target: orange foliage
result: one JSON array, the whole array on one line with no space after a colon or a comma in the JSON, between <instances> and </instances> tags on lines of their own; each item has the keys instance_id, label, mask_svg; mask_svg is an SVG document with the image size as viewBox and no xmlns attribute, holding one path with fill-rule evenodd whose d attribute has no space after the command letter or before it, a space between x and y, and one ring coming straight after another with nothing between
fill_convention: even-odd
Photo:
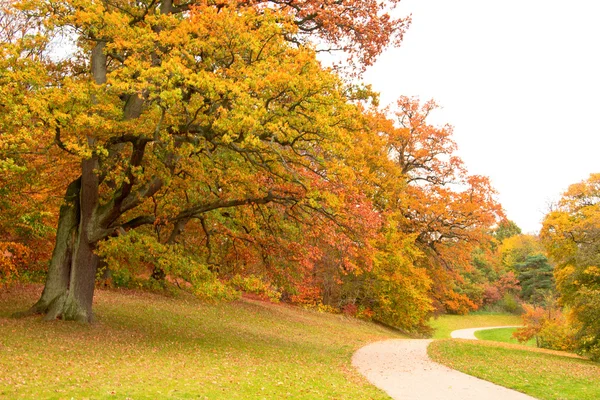
<instances>
[{"instance_id":1,"label":"orange foliage","mask_svg":"<svg viewBox=\"0 0 600 400\"><path fill-rule=\"evenodd\" d=\"M163 273L175 268L193 281L217 283L230 280L242 288L253 282L272 289L287 300L318 305L372 317L408 330L423 330L433 307L459 313L474 309L480 301L463 289L462 274L470 268L472 250L487 239L489 229L502 215L488 178L468 175L456 152L450 125L432 126L426 119L438 105L401 96L393 109L376 110L376 93L350 83L321 65L309 40L326 48L346 51L356 71L372 63L386 46L398 44L410 20L390 14L399 0L254 0L130 2L85 2L68 0L54 6L38 0L22 0L30 15L42 15L48 32L78 31L77 56L62 64L49 59L30 61L1 59L13 72L32 64L40 68L11 78L0 90L11 99L10 118L0 114L0 130L25 149L8 180L18 196L0 196L14 213L0 213L0 227L11 226L32 206L43 204L43 226L55 225L58 204L54 190L74 183L65 214L76 220L71 245L86 247L73 252L90 260L55 256L57 274L67 271L73 279L87 279L95 270L94 249L115 269L145 262L150 248L160 248ZM86 299L84 317L90 317L93 292L69 297ZM71 281L57 293L94 287ZM28 175L27 188L18 179L24 168ZM31 134L22 125L35 127Z\"/></svg>"},{"instance_id":2,"label":"orange foliage","mask_svg":"<svg viewBox=\"0 0 600 400\"><path fill-rule=\"evenodd\" d=\"M0 285L3 284L8 283L15 279L19 276L19 271L25 267L28 263L31 255L31 250L22 244L11 242L0 242Z\"/></svg>"},{"instance_id":3,"label":"orange foliage","mask_svg":"<svg viewBox=\"0 0 600 400\"><path fill-rule=\"evenodd\" d=\"M357 65L371 65L379 54L389 45L399 45L410 22L410 17L399 18L392 15L391 11L401 0L382 1L378 0L349 0L345 1L331 0L288 0L284 1L262 0L237 0L243 4L261 4L267 7L279 9L294 15L296 24L303 35L317 35L326 42L325 48L340 49L345 51L349 56L348 61Z\"/></svg>"},{"instance_id":4,"label":"orange foliage","mask_svg":"<svg viewBox=\"0 0 600 400\"><path fill-rule=\"evenodd\" d=\"M452 312L463 313L477 308L477 303L464 294L455 291L455 283L461 283L460 274L470 269L473 250L490 239L489 230L503 215L501 207L495 200L495 192L487 177L468 175L460 158L454 155L456 145L452 138L452 127L448 125L438 127L428 124L427 117L438 107L432 100L421 105L417 99L402 97L398 100L394 114L396 121L395 125L389 125L385 131L386 145L391 158L406 176L407 186L395 201L402 215L400 230L416 235L416 242L428 259L424 261L434 281L432 296L436 299L438 307Z\"/></svg>"},{"instance_id":5,"label":"orange foliage","mask_svg":"<svg viewBox=\"0 0 600 400\"><path fill-rule=\"evenodd\" d=\"M552 307L544 308L527 304L523 304L524 311L522 318L524 327L517 329L512 335L521 342L525 342L535 337L537 347L547 348L555 350L570 351L575 348L575 331L569 324L566 318L561 311Z\"/></svg>"}]
</instances>

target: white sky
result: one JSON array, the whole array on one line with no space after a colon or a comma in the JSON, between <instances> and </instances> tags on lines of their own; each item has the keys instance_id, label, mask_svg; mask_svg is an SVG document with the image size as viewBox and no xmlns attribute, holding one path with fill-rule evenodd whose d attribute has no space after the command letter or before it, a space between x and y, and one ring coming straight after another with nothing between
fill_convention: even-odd
<instances>
[{"instance_id":1,"label":"white sky","mask_svg":"<svg viewBox=\"0 0 600 400\"><path fill-rule=\"evenodd\" d=\"M510 219L514 221L526 232L537 232L550 202L556 200L570 184L586 179L593 172L600 172L600 128L597 121L600 114L600 1L592 0L403 0L398 10L402 16L412 12L413 21L400 48L387 51L365 75L363 79L381 93L382 104L392 103L399 95L417 96L423 101L433 98L444 108L433 115L435 124L449 123L455 127L454 136L459 152L470 173L489 176Z\"/></svg>"}]
</instances>

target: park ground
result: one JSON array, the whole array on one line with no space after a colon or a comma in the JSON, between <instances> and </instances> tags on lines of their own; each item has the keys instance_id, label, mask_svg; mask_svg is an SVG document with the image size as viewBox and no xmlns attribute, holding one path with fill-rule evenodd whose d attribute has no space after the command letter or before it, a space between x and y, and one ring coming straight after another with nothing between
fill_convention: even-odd
<instances>
[{"instance_id":1,"label":"park ground","mask_svg":"<svg viewBox=\"0 0 600 400\"><path fill-rule=\"evenodd\" d=\"M38 316L16 319L10 315L33 304L42 286L14 286L0 291L0 398L91 399L134 399L169 398L219 399L226 395L228 399L388 399L387 395L367 382L351 366L352 354L358 349L374 341L407 338L400 333L375 324L340 315L335 315L247 298L231 303L206 304L184 294L173 297L137 291L98 291L95 302L96 321L90 325L59 321L45 323ZM543 352L528 352L525 346L487 342L467 343L462 341L442 340L436 342L429 352L436 360L452 367L510 387L515 379L495 369L485 360L502 357L502 362L525 365L524 375L532 382L538 377L542 383L532 383L530 387L552 387L552 382L560 382L547 394L528 393L543 399L600 399L600 366L589 361ZM449 331L470 327L497 325L515 325L519 318L503 315L477 314L466 316L443 316L432 321L436 338L449 337Z\"/></svg>"}]
</instances>

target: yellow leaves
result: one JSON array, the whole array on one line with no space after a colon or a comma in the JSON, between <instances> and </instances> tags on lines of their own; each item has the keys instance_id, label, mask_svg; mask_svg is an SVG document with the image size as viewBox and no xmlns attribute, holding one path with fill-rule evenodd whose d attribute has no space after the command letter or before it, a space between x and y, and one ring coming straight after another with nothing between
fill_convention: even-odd
<instances>
[{"instance_id":1,"label":"yellow leaves","mask_svg":"<svg viewBox=\"0 0 600 400\"><path fill-rule=\"evenodd\" d=\"M168 108L180 102L182 98L182 90L179 88L175 88L171 90L165 90L160 92L159 97L163 106Z\"/></svg>"},{"instance_id":2,"label":"yellow leaves","mask_svg":"<svg viewBox=\"0 0 600 400\"><path fill-rule=\"evenodd\" d=\"M598 249L600 242L600 174L591 174L587 180L571 185L563 195L555 209L547 214L544 220L541 236L549 253L556 263L555 276L562 303L572 307L573 319L578 327L579 347L595 358L599 357L597 350L600 340L597 316L600 308L593 294L600 285L600 275Z\"/></svg>"},{"instance_id":3,"label":"yellow leaves","mask_svg":"<svg viewBox=\"0 0 600 400\"><path fill-rule=\"evenodd\" d=\"M290 43L289 36L297 31L293 18L296 11L278 12L249 3L230 2L219 8L211 2L197 2L184 13L161 14L155 2L150 9L144 2L118 1L66 0L52 8L40 3L39 9L54 18L53 25L70 27L78 34L77 51L70 62L54 66L51 85L38 85L36 109L49 145L53 141L79 159L99 155L97 175L103 178L99 190L102 208L119 202L121 196L138 207L120 215L118 205L110 216L110 230L142 216L152 220L163 241L174 221L210 216L212 224L197 228L196 251L218 235L225 250L238 236L248 241L230 251L208 248L208 253L220 251L224 264L231 258L232 269L242 264L243 249L272 270L281 269L281 281L301 280L324 254L328 246L344 254L331 267L339 271L338 279L369 270L373 259L377 257L375 270L393 306L406 307L400 312L387 308L396 322L416 314L421 323L432 305L427 295L431 281L417 263L424 255L415 243L421 232L405 228L405 211L397 207L405 201L415 207L428 196L414 196L406 190L406 172L393 169L379 126L391 127L384 118L365 116L359 102L374 96L369 89L348 89L337 75L321 67L312 48ZM133 236L112 239L98 248L116 268L127 269L130 264L156 264L165 269L175 266L196 284L200 294L214 288L216 282L205 275L206 269L183 257L172 256L159 242ZM94 85L90 70L90 53L100 40L105 44L107 83ZM401 221L391 223L385 237L372 241L385 218L377 211L395 213ZM428 211L445 212L445 192L439 191L427 200ZM211 209L239 203L248 207L228 211ZM409 129L399 129L389 134L405 140ZM327 14L317 1L301 5ZM160 193L146 191L157 180ZM417 157L427 157L418 146L413 146ZM327 23L341 21L333 15L328 16ZM327 242L321 249L310 240ZM405 300L414 300L418 313ZM458 195L453 199L457 204L465 199ZM263 202L277 200L263 209ZM185 268L186 261L198 271ZM284 267L273 266L283 259ZM370 246L378 248L376 257ZM104 62L96 53L94 60ZM264 243L255 243L259 235ZM308 251L301 244L312 245Z\"/></svg>"},{"instance_id":4,"label":"yellow leaves","mask_svg":"<svg viewBox=\"0 0 600 400\"><path fill-rule=\"evenodd\" d=\"M590 266L584 269L583 273L587 275L589 275L594 278L600 278L600 268L598 268L598 266L593 265L595 266Z\"/></svg>"},{"instance_id":5,"label":"yellow leaves","mask_svg":"<svg viewBox=\"0 0 600 400\"><path fill-rule=\"evenodd\" d=\"M548 251L555 260L560 263L568 262L570 258L581 252L582 243L590 244L599 240L598 233L600 229L600 193L600 174L591 174L588 180L570 186L561 199L557 209L547 214L544 220L541 235Z\"/></svg>"},{"instance_id":6,"label":"yellow leaves","mask_svg":"<svg viewBox=\"0 0 600 400\"><path fill-rule=\"evenodd\" d=\"M226 145L228 145L232 143L233 141L233 139L229 133L226 133L221 136L221 142Z\"/></svg>"},{"instance_id":7,"label":"yellow leaves","mask_svg":"<svg viewBox=\"0 0 600 400\"><path fill-rule=\"evenodd\" d=\"M514 270L516 264L524 261L530 255L542 254L543 250L542 244L537 236L528 235L524 235L515 235L504 239L499 248L499 254L501 262L504 266L512 270Z\"/></svg>"}]
</instances>

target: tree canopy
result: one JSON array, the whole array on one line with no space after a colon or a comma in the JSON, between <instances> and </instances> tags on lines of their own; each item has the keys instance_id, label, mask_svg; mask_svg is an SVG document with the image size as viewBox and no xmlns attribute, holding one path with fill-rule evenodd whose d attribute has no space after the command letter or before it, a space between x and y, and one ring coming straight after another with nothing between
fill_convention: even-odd
<instances>
[{"instance_id":1,"label":"tree canopy","mask_svg":"<svg viewBox=\"0 0 600 400\"><path fill-rule=\"evenodd\" d=\"M556 263L555 275L557 287L560 293L562 302L571 307L575 318L580 350L587 353L594 359L600 359L600 271L598 267L600 259L600 174L591 174L589 178L583 182L572 184L564 194L554 209L547 214L544 220L541 235L550 256Z\"/></svg>"},{"instance_id":2,"label":"tree canopy","mask_svg":"<svg viewBox=\"0 0 600 400\"><path fill-rule=\"evenodd\" d=\"M521 298L527 302L538 305L546 303L546 297L551 296L554 289L553 267L549 263L546 256L539 254L529 256L522 262L515 265L516 270L519 272L518 279L521 286Z\"/></svg>"},{"instance_id":3,"label":"tree canopy","mask_svg":"<svg viewBox=\"0 0 600 400\"><path fill-rule=\"evenodd\" d=\"M95 282L110 275L121 283L145 275L162 284L173 282L203 297L232 297L235 288L264 290L287 301L324 306L374 318L406 330L423 330L432 310L464 312L480 304L465 288L463 274L472 269L472 252L492 240L491 230L504 216L487 177L469 175L456 153L451 126L430 125L428 118L438 105L403 96L391 107L379 108L376 93L321 65L317 58L318 51L342 49L358 74L387 46L399 44L410 18L393 18L388 8L398 1L185 1L71 0L60 2L25 0L6 8L4 16L11 15L0 50L3 112L0 118L0 163L6 190L0 190L0 225L7 228L1 243L12 243L3 270L18 271L16 244L24 246L22 258L35 245L22 239L38 228L37 241L53 244L44 292L30 311L47 317L90 321ZM52 50L59 39L73 44L65 55Z\"/></svg>"}]
</instances>

